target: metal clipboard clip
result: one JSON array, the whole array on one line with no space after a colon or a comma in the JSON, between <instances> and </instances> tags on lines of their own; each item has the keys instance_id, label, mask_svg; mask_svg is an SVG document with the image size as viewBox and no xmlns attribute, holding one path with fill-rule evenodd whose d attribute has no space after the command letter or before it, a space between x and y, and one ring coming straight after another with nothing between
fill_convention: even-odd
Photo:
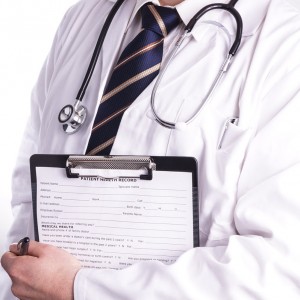
<instances>
[{"instance_id":1,"label":"metal clipboard clip","mask_svg":"<svg viewBox=\"0 0 300 300\"><path fill-rule=\"evenodd\" d=\"M66 161L66 172L68 178L93 177L98 177L106 179L122 178L136 178L142 180L152 180L153 176L153 170L156 170L156 165L153 161L151 157L147 156L70 156ZM112 170L141 170L142 172L146 172L146 174L142 174L138 176L125 176L109 177L101 176L97 174L87 174L82 175L79 171L83 169L89 169Z\"/></svg>"}]
</instances>

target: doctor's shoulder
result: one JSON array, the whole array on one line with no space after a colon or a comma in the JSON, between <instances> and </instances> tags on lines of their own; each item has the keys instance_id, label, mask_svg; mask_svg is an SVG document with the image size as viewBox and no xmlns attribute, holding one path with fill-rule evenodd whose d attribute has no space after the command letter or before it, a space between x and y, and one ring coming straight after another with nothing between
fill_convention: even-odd
<instances>
[{"instance_id":1,"label":"doctor's shoulder","mask_svg":"<svg viewBox=\"0 0 300 300\"><path fill-rule=\"evenodd\" d=\"M59 25L57 31L55 43L58 44L58 50L71 43L75 40L81 39L78 33L83 32L85 37L87 36L87 33L94 29L98 32L101 28L109 12L114 4L115 4L116 0L80 0L78 1L74 1L74 4L65 12L64 16Z\"/></svg>"}]
</instances>

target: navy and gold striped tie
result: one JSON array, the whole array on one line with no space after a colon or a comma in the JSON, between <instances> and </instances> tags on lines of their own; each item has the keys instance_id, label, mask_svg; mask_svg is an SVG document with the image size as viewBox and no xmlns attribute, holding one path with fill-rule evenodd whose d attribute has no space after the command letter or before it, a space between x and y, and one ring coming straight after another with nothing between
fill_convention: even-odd
<instances>
[{"instance_id":1,"label":"navy and gold striped tie","mask_svg":"<svg viewBox=\"0 0 300 300\"><path fill-rule=\"evenodd\" d=\"M142 30L129 45L125 48L118 61L114 69L110 80L106 88L100 103L93 127L86 153L88 155L109 155L112 147L123 115L125 111L131 104L151 82L155 78L159 72L163 51L163 42L168 33L179 24L180 20L178 13L175 9L157 6L149 3L141 7L142 21Z\"/></svg>"}]
</instances>

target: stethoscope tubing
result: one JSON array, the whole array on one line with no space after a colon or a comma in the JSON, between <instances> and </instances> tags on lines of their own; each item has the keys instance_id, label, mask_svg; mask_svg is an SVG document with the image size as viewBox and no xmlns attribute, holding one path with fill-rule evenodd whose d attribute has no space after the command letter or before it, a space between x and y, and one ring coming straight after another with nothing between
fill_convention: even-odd
<instances>
[{"instance_id":1,"label":"stethoscope tubing","mask_svg":"<svg viewBox=\"0 0 300 300\"><path fill-rule=\"evenodd\" d=\"M243 28L243 24L241 16L238 11L230 4L235 1L231 1L229 4L225 4L219 3L208 5L202 8L190 21L185 28L184 32L177 42L168 60L163 68L161 69L155 84L152 91L150 103L151 103L151 109L156 121L162 126L166 128L173 129L188 125L194 120L195 120L207 105L225 73L228 69L231 63L234 56L239 48L242 36ZM210 11L216 9L220 9L228 11L235 18L236 24L236 36L234 41L229 51L227 56L222 65L201 106L197 111L191 118L184 122L177 122L177 123L164 120L158 114L155 107L155 103L156 93L162 79L168 67L178 51L183 41L190 33L197 22L203 15Z\"/></svg>"},{"instance_id":2,"label":"stethoscope tubing","mask_svg":"<svg viewBox=\"0 0 300 300\"><path fill-rule=\"evenodd\" d=\"M91 60L85 75L84 79L76 97L76 100L82 101L88 86L96 65L98 58L104 42L107 33L109 29L113 19L115 16L117 12L125 0L118 0L113 7L109 13L109 14L106 19L104 24L97 41Z\"/></svg>"},{"instance_id":3,"label":"stethoscope tubing","mask_svg":"<svg viewBox=\"0 0 300 300\"><path fill-rule=\"evenodd\" d=\"M190 32L201 17L207 13L212 10L219 9L228 11L235 19L237 25L236 30L236 36L233 44L228 53L234 56L238 49L241 41L242 34L243 28L243 24L242 19L240 15L236 9L231 4L215 3L216 4L211 4L204 7L193 17L187 25L185 29L189 32Z\"/></svg>"},{"instance_id":4,"label":"stethoscope tubing","mask_svg":"<svg viewBox=\"0 0 300 300\"><path fill-rule=\"evenodd\" d=\"M211 4L206 6L199 11L195 15L186 26L183 34L177 42L171 54L169 59L161 70L154 86L151 96L151 108L157 122L162 126L173 129L176 128L176 123L166 121L159 117L155 109L155 97L158 87L167 68L179 49L183 41L189 34L200 18L206 13L212 10L219 9L228 11L235 19L237 26L235 39L229 51L228 56L225 60L208 93L202 105L192 118L185 122L178 122L186 125L193 121L207 104L217 86L220 82L224 74L227 70L233 57L236 53L239 47L241 40L243 28L243 24L241 16L234 7L238 0L231 0L228 4L220 3ZM60 110L58 117L59 122L63 125L63 130L68 134L76 133L78 130L86 120L87 110L84 106L81 105L83 99L96 65L106 36L112 22L119 9L125 0L117 0L107 17L98 38L90 63L88 67L83 81L76 97L75 105L67 105Z\"/></svg>"}]
</instances>

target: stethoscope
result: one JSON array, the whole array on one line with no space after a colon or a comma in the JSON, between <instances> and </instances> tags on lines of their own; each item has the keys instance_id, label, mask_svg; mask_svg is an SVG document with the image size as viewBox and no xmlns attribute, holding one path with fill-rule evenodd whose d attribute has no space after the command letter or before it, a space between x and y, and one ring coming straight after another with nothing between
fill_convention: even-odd
<instances>
[{"instance_id":1,"label":"stethoscope","mask_svg":"<svg viewBox=\"0 0 300 300\"><path fill-rule=\"evenodd\" d=\"M241 42L243 26L242 18L238 12L234 7L238 0L231 0L228 4L218 3L208 5L202 8L190 21L185 28L183 33L176 43L164 67L161 69L153 89L151 96L151 109L156 121L164 127L172 129L181 128L192 122L199 114L207 104L216 88L219 84L224 74L228 70L233 58L237 51ZM195 114L191 118L184 122L180 122L176 123L164 120L157 113L155 107L155 96L159 85L170 63L178 51L182 43L192 30L195 25L202 16L208 12L216 9L228 11L234 18L236 22L236 36L225 60L222 65L201 106ZM124 0L118 0L113 7L108 16L101 31L85 76L81 86L76 97L75 105L65 105L60 111L58 117L59 122L62 124L65 133L70 134L76 133L84 123L87 116L87 108L81 104L96 65L105 37L113 19L122 4L123 4Z\"/></svg>"}]
</instances>

